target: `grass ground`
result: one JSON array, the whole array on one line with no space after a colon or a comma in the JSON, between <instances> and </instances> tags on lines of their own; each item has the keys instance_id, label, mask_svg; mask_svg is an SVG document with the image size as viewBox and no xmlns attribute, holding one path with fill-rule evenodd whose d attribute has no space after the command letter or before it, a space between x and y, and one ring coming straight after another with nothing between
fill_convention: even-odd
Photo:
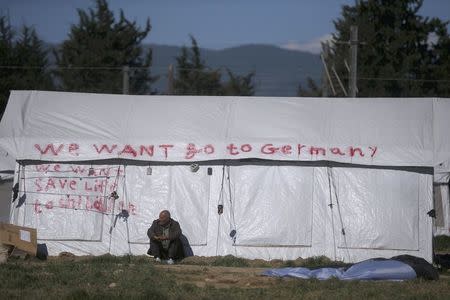
<instances>
[{"instance_id":1,"label":"grass ground","mask_svg":"<svg viewBox=\"0 0 450 300\"><path fill-rule=\"evenodd\" d=\"M106 298L117 299L128 298L163 299L284 299L302 298L309 299L352 298L356 299L367 298L378 298L397 299L401 298L448 299L450 292L450 273L444 273L438 281L415 280L403 282L365 282L361 281L347 282L336 280L326 280L328 281L269 278L260 275L263 269L274 265L266 262L246 260L229 256L213 258L194 258L172 266L156 264L146 256L123 257L101 256L100 257L80 258L72 257L52 258L46 261L40 261L33 259L10 259L6 264L0 265L0 294L3 299L15 298L36 299L83 299ZM297 260L287 264L317 267L330 262L324 257L305 260ZM276 263L285 264L281 261Z\"/></svg>"}]
</instances>

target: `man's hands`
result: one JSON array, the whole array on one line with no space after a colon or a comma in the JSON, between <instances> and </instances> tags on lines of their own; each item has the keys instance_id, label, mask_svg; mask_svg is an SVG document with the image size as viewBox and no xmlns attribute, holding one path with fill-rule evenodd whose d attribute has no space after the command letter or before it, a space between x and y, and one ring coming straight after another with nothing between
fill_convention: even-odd
<instances>
[{"instance_id":1,"label":"man's hands","mask_svg":"<svg viewBox=\"0 0 450 300\"><path fill-rule=\"evenodd\" d=\"M156 236L152 237L156 240L161 241L170 239L167 237L154 235Z\"/></svg>"}]
</instances>

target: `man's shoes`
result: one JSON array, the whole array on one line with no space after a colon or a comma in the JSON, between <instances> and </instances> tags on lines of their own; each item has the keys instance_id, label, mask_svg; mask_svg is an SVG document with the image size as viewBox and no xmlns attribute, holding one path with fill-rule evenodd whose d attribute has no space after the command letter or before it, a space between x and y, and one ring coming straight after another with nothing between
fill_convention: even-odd
<instances>
[{"instance_id":1,"label":"man's shoes","mask_svg":"<svg viewBox=\"0 0 450 300\"><path fill-rule=\"evenodd\" d=\"M170 258L171 259L169 259L166 261L168 265L172 265L174 264L174 260ZM160 257L155 257L155 262L157 263L161 263L162 261Z\"/></svg>"}]
</instances>

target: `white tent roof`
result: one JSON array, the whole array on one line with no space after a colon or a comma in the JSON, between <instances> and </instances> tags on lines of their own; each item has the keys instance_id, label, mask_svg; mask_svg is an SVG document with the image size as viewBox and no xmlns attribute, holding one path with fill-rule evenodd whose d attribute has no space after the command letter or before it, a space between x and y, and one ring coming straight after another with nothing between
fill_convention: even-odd
<instances>
[{"instance_id":1,"label":"white tent roof","mask_svg":"<svg viewBox=\"0 0 450 300\"><path fill-rule=\"evenodd\" d=\"M224 159L258 158L273 160L306 161L324 160L367 165L440 167L444 172L449 170L447 163L450 157L450 138L447 131L450 126L450 99L423 98L302 98L185 96L139 96L33 91L12 91L6 111L0 125L0 146L16 159L56 161L92 160L118 158L152 161L198 161Z\"/></svg>"}]
</instances>

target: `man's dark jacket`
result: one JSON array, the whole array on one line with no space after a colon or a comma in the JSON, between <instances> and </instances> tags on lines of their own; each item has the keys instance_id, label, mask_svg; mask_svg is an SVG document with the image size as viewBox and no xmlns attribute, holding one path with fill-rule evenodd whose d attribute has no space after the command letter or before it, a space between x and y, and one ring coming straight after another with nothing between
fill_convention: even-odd
<instances>
[{"instance_id":1,"label":"man's dark jacket","mask_svg":"<svg viewBox=\"0 0 450 300\"><path fill-rule=\"evenodd\" d=\"M170 218L169 223L169 240L172 241L176 240L180 238L182 232L180 226L178 222ZM147 233L148 237L152 240L154 240L153 236L162 236L163 232L163 226L159 224L159 219L155 219L157 220L154 220L151 226L148 230Z\"/></svg>"}]
</instances>

